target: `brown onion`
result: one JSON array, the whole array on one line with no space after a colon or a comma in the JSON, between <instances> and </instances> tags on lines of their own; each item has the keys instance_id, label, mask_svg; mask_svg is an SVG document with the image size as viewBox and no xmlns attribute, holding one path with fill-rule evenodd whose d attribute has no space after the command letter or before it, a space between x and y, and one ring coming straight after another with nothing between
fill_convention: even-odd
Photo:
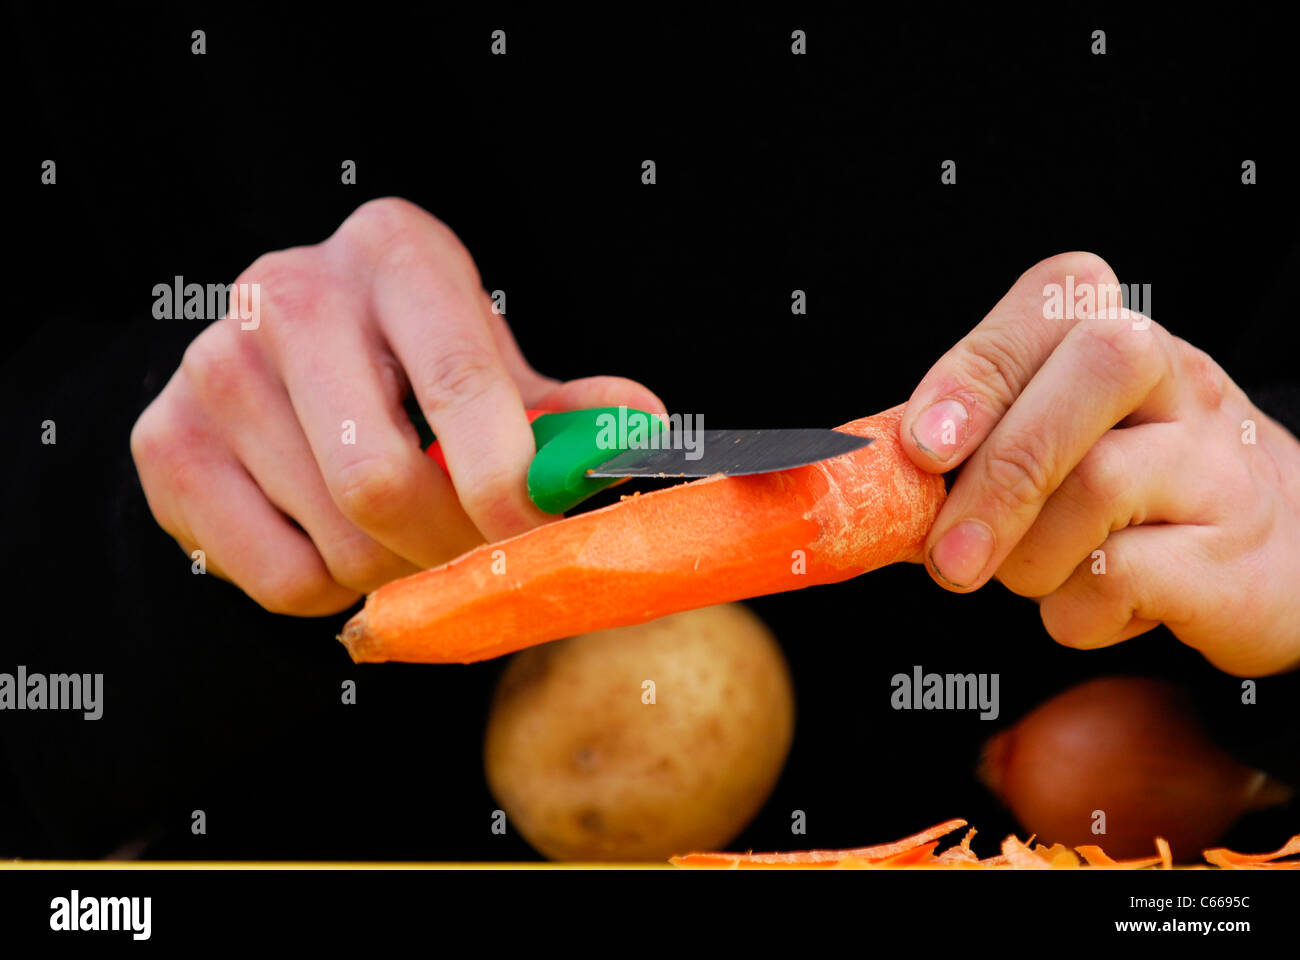
<instances>
[{"instance_id":1,"label":"brown onion","mask_svg":"<svg viewBox=\"0 0 1300 960\"><path fill-rule=\"evenodd\" d=\"M1111 677L1088 681L1044 703L985 744L979 777L1011 809L1025 831L1037 834L1042 843L1097 844L1113 857L1124 858L1151 854L1156 835L1168 839L1179 862L1199 860L1201 850L1216 843L1243 812L1287 801L1291 791L1261 772L1238 762L1209 739L1180 691L1168 683L1135 677ZM1105 833L1094 832L1094 824L1101 825L1103 814Z\"/></svg>"}]
</instances>

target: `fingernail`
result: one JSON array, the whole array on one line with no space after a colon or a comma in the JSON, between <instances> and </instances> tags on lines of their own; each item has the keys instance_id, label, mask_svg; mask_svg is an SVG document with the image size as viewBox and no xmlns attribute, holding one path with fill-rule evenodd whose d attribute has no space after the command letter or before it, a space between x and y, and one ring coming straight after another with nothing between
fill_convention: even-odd
<instances>
[{"instance_id":1,"label":"fingernail","mask_svg":"<svg viewBox=\"0 0 1300 960\"><path fill-rule=\"evenodd\" d=\"M947 532L932 549L930 556L932 567L947 582L958 587L970 586L977 580L992 555L994 540L991 528L981 520L965 520Z\"/></svg>"},{"instance_id":2,"label":"fingernail","mask_svg":"<svg viewBox=\"0 0 1300 960\"><path fill-rule=\"evenodd\" d=\"M965 407L959 400L945 399L932 404L914 421L911 432L914 440L920 448L940 462L947 461L965 438L969 418Z\"/></svg>"}]
</instances>

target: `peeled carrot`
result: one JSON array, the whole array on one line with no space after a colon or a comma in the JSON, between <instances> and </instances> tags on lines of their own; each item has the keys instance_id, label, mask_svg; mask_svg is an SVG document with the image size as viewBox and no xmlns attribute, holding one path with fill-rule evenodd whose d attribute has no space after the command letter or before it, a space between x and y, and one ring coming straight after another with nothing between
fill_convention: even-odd
<instances>
[{"instance_id":1,"label":"peeled carrot","mask_svg":"<svg viewBox=\"0 0 1300 960\"><path fill-rule=\"evenodd\" d=\"M907 457L898 440L902 406L839 427L845 432L876 438L874 443L851 454L792 470L742 477L711 477L643 495L541 527L504 541L483 545L442 566L386 584L368 597L364 609L347 623L340 638L355 662L471 662L495 657L550 640L654 619L679 611L844 580L895 562L916 558L945 495L942 477L919 470Z\"/></svg>"}]
</instances>

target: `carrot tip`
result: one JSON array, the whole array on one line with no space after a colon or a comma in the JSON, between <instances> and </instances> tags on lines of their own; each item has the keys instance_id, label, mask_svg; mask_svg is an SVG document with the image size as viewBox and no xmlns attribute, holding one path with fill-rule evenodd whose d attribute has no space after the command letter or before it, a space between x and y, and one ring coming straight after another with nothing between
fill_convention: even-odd
<instances>
[{"instance_id":1,"label":"carrot tip","mask_svg":"<svg viewBox=\"0 0 1300 960\"><path fill-rule=\"evenodd\" d=\"M366 627L363 610L350 619L344 627L342 632L337 638L345 647L354 663L366 662L371 659L367 656L368 651L372 644Z\"/></svg>"}]
</instances>

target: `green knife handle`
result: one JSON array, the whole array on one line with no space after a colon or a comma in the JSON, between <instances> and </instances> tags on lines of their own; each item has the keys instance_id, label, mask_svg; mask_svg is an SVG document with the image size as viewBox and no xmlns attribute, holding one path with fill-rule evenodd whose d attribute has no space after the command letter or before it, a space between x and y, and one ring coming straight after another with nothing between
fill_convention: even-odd
<instances>
[{"instance_id":1,"label":"green knife handle","mask_svg":"<svg viewBox=\"0 0 1300 960\"><path fill-rule=\"evenodd\" d=\"M617 482L621 478L590 478L587 471L603 463L622 451L646 442L667 428L659 418L644 411L617 407L602 407L563 412L528 410L537 450L529 468L527 481L529 497L534 504L547 513L560 514ZM447 470L445 459L435 438L425 452Z\"/></svg>"}]
</instances>

